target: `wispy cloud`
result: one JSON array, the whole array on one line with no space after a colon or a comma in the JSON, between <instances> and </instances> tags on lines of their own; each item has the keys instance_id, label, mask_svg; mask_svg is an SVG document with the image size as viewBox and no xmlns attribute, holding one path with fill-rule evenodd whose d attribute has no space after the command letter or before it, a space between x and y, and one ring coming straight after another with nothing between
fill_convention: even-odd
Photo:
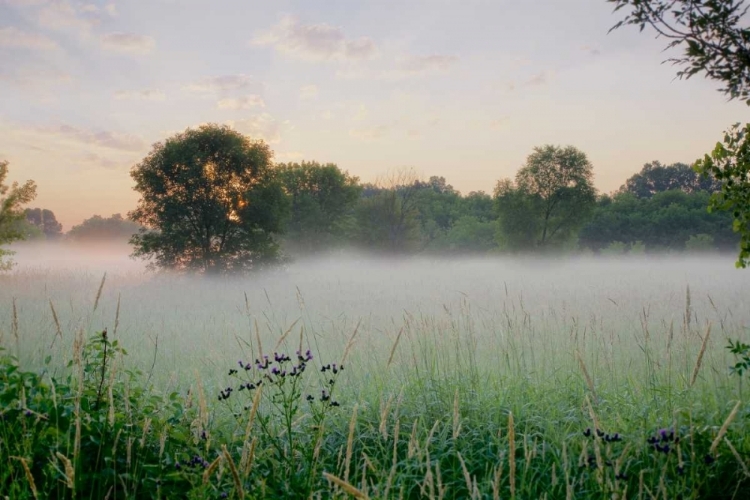
<instances>
[{"instance_id":1,"label":"wispy cloud","mask_svg":"<svg viewBox=\"0 0 750 500\"><path fill-rule=\"evenodd\" d=\"M74 31L80 34L87 34L91 29L100 24L101 20L100 14L97 9L96 13L90 9L86 9L86 4L75 3L64 0L45 0L34 4L39 7L36 13L36 19L40 26L53 30Z\"/></svg>"},{"instance_id":2,"label":"wispy cloud","mask_svg":"<svg viewBox=\"0 0 750 500\"><path fill-rule=\"evenodd\" d=\"M58 84L66 84L72 82L73 79L69 73L50 67L22 67L11 70L0 67L0 81L28 89L46 88Z\"/></svg>"},{"instance_id":3,"label":"wispy cloud","mask_svg":"<svg viewBox=\"0 0 750 500\"><path fill-rule=\"evenodd\" d=\"M592 46L586 45L585 45L581 47L581 50L588 53L589 55L593 56L597 56L601 55L601 51L597 48Z\"/></svg>"},{"instance_id":4,"label":"wispy cloud","mask_svg":"<svg viewBox=\"0 0 750 500\"><path fill-rule=\"evenodd\" d=\"M83 129L65 124L50 126L41 126L33 127L33 130L41 134L85 145L95 146L110 149L134 152L140 152L146 147L146 143L140 138L133 135L101 130L96 131Z\"/></svg>"},{"instance_id":5,"label":"wispy cloud","mask_svg":"<svg viewBox=\"0 0 750 500\"><path fill-rule=\"evenodd\" d=\"M144 89L142 90L119 90L114 92L115 99L120 100L133 100L156 101L163 101L167 97L163 91L156 89Z\"/></svg>"},{"instance_id":6,"label":"wispy cloud","mask_svg":"<svg viewBox=\"0 0 750 500\"><path fill-rule=\"evenodd\" d=\"M123 53L138 54L146 54L152 51L155 46L155 38L145 35L129 33L117 32L106 34L101 37L102 46L106 49Z\"/></svg>"},{"instance_id":7,"label":"wispy cloud","mask_svg":"<svg viewBox=\"0 0 750 500\"><path fill-rule=\"evenodd\" d=\"M306 85L300 88L300 98L304 100L312 99L318 96L318 87L315 85Z\"/></svg>"},{"instance_id":8,"label":"wispy cloud","mask_svg":"<svg viewBox=\"0 0 750 500\"><path fill-rule=\"evenodd\" d=\"M385 125L376 126L367 128L352 129L349 133L351 137L367 141L380 139L386 135L389 130L389 127Z\"/></svg>"},{"instance_id":9,"label":"wispy cloud","mask_svg":"<svg viewBox=\"0 0 750 500\"><path fill-rule=\"evenodd\" d=\"M54 50L59 48L59 44L50 38L40 34L27 32L11 26L0 28L0 47L20 48L36 50Z\"/></svg>"},{"instance_id":10,"label":"wispy cloud","mask_svg":"<svg viewBox=\"0 0 750 500\"><path fill-rule=\"evenodd\" d=\"M241 110L250 109L256 107L265 107L265 103L260 96L254 94L236 98L229 98L221 99L217 104L217 109Z\"/></svg>"},{"instance_id":11,"label":"wispy cloud","mask_svg":"<svg viewBox=\"0 0 750 500\"><path fill-rule=\"evenodd\" d=\"M245 119L227 121L226 124L232 128L240 132L249 136L253 139L260 139L270 144L278 144L281 140L282 124L277 121L269 113L261 113L261 114Z\"/></svg>"},{"instance_id":12,"label":"wispy cloud","mask_svg":"<svg viewBox=\"0 0 750 500\"><path fill-rule=\"evenodd\" d=\"M343 79L356 80L361 79L395 81L415 77L445 72L451 69L459 60L457 56L437 54L423 56L411 56L403 57L391 63L390 67L375 69L363 67L350 67L337 70L336 77Z\"/></svg>"},{"instance_id":13,"label":"wispy cloud","mask_svg":"<svg viewBox=\"0 0 750 500\"><path fill-rule=\"evenodd\" d=\"M440 71L445 71L449 69L458 61L458 57L450 55L433 54L425 56L411 56L401 60L398 64L397 69L407 74L419 74Z\"/></svg>"},{"instance_id":14,"label":"wispy cloud","mask_svg":"<svg viewBox=\"0 0 750 500\"><path fill-rule=\"evenodd\" d=\"M287 16L269 30L256 36L251 40L251 44L257 46L270 46L285 54L307 60L323 60L354 61L372 58L377 54L377 47L374 41L367 37L347 38L342 29L326 24L303 24L296 17Z\"/></svg>"},{"instance_id":15,"label":"wispy cloud","mask_svg":"<svg viewBox=\"0 0 750 500\"><path fill-rule=\"evenodd\" d=\"M245 89L252 86L257 86L258 82L251 76L242 74L225 75L214 77L206 78L189 84L184 87L185 90L196 93L221 93L230 91Z\"/></svg>"}]
</instances>

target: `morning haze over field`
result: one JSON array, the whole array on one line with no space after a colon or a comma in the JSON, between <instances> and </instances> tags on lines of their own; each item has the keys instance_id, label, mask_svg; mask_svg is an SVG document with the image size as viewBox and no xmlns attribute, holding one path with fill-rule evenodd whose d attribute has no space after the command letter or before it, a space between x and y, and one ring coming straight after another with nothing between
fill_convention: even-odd
<instances>
[{"instance_id":1,"label":"morning haze over field","mask_svg":"<svg viewBox=\"0 0 750 500\"><path fill-rule=\"evenodd\" d=\"M249 1L245 0L0 0L0 498L29 499L530 499L750 499L750 306L750 124L744 124L750 102L750 7L742 0Z\"/></svg>"}]
</instances>

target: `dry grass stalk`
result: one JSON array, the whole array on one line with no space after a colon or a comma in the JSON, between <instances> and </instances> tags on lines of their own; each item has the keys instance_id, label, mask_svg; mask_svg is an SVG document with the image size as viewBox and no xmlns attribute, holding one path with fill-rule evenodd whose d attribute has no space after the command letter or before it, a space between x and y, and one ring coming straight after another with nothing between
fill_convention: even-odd
<instances>
[{"instance_id":1,"label":"dry grass stalk","mask_svg":"<svg viewBox=\"0 0 750 500\"><path fill-rule=\"evenodd\" d=\"M92 313L93 312L96 312L103 289L106 279L106 271L104 274L96 295Z\"/></svg>"},{"instance_id":2,"label":"dry grass stalk","mask_svg":"<svg viewBox=\"0 0 750 500\"><path fill-rule=\"evenodd\" d=\"M500 483L502 476L502 457L498 464L495 468L491 485L492 491L492 496L493 500L500 500Z\"/></svg>"},{"instance_id":3,"label":"dry grass stalk","mask_svg":"<svg viewBox=\"0 0 750 500\"><path fill-rule=\"evenodd\" d=\"M242 485L238 471L234 462L230 454L227 449L226 445L222 445L222 449L223 455L225 459L229 466L231 472L235 487L235 489L239 499L244 499L245 497L244 489Z\"/></svg>"},{"instance_id":4,"label":"dry grass stalk","mask_svg":"<svg viewBox=\"0 0 750 500\"><path fill-rule=\"evenodd\" d=\"M390 353L386 367L386 369L389 368L392 362L398 345L401 337L403 333L403 327L402 327L399 332L393 345L390 351Z\"/></svg>"},{"instance_id":5,"label":"dry grass stalk","mask_svg":"<svg viewBox=\"0 0 750 500\"><path fill-rule=\"evenodd\" d=\"M262 345L260 337L259 329L258 325L257 320L254 320L254 327L255 331L256 339L258 346L259 355L259 359L263 359L263 354Z\"/></svg>"},{"instance_id":6,"label":"dry grass stalk","mask_svg":"<svg viewBox=\"0 0 750 500\"><path fill-rule=\"evenodd\" d=\"M244 464L242 467L243 476L246 480L252 469L254 459L254 455L257 444L257 439L258 438L254 437L250 444L249 450L246 455L243 455ZM244 453L244 447L243 450Z\"/></svg>"},{"instance_id":7,"label":"dry grass stalk","mask_svg":"<svg viewBox=\"0 0 750 500\"><path fill-rule=\"evenodd\" d=\"M210 464L203 473L202 477L203 485L207 485L213 472L216 470L220 462L224 459L223 455L218 455Z\"/></svg>"},{"instance_id":8,"label":"dry grass stalk","mask_svg":"<svg viewBox=\"0 0 750 500\"><path fill-rule=\"evenodd\" d=\"M393 397L392 394L383 405L381 401L380 421L379 426L379 431L384 440L388 440L387 419L392 401Z\"/></svg>"},{"instance_id":9,"label":"dry grass stalk","mask_svg":"<svg viewBox=\"0 0 750 500\"><path fill-rule=\"evenodd\" d=\"M509 452L509 480L510 484L511 498L515 498L516 488L516 461L515 457L516 449L515 438L514 421L512 412L509 412L508 417L508 430Z\"/></svg>"},{"instance_id":10,"label":"dry grass stalk","mask_svg":"<svg viewBox=\"0 0 750 500\"><path fill-rule=\"evenodd\" d=\"M360 318L355 328L346 345L344 353L340 362L340 365L344 365L350 351L353 346L354 340L357 334L362 321Z\"/></svg>"},{"instance_id":11,"label":"dry grass stalk","mask_svg":"<svg viewBox=\"0 0 750 500\"><path fill-rule=\"evenodd\" d=\"M120 311L121 299L121 295L122 294L118 293L118 298L116 308L116 312L113 330L112 336L113 340L115 336L116 335L119 324Z\"/></svg>"},{"instance_id":12,"label":"dry grass stalk","mask_svg":"<svg viewBox=\"0 0 750 500\"><path fill-rule=\"evenodd\" d=\"M145 446L146 440L147 435L150 429L151 424L152 420L151 418L146 418L144 422L142 436L139 443L139 447L142 448Z\"/></svg>"},{"instance_id":13,"label":"dry grass stalk","mask_svg":"<svg viewBox=\"0 0 750 500\"><path fill-rule=\"evenodd\" d=\"M587 406L588 411L594 427L595 431L601 428L597 415L594 411L589 398L586 395L585 399ZM594 436L595 440L599 439L598 433L594 431Z\"/></svg>"},{"instance_id":14,"label":"dry grass stalk","mask_svg":"<svg viewBox=\"0 0 750 500\"><path fill-rule=\"evenodd\" d=\"M711 329L711 324L709 323L705 334L701 346L692 374L689 386L692 387L696 380L702 364L702 360L707 346L708 341L710 337Z\"/></svg>"},{"instance_id":15,"label":"dry grass stalk","mask_svg":"<svg viewBox=\"0 0 750 500\"><path fill-rule=\"evenodd\" d=\"M591 378L581 355L580 356L580 351L576 350L576 356L585 379L589 389L595 400L598 401L598 397L595 388L592 378Z\"/></svg>"},{"instance_id":16,"label":"dry grass stalk","mask_svg":"<svg viewBox=\"0 0 750 500\"><path fill-rule=\"evenodd\" d=\"M356 427L358 406L355 404L352 412L352 416L350 420L348 437L347 440L346 454L344 474L344 481L348 481L349 477L349 472L352 455L354 432Z\"/></svg>"},{"instance_id":17,"label":"dry grass stalk","mask_svg":"<svg viewBox=\"0 0 750 500\"><path fill-rule=\"evenodd\" d=\"M453 430L452 434L454 442L458 437L460 432L461 426L459 408L459 393L457 388L454 395L453 410Z\"/></svg>"},{"instance_id":18,"label":"dry grass stalk","mask_svg":"<svg viewBox=\"0 0 750 500\"><path fill-rule=\"evenodd\" d=\"M462 470L466 486L468 491L472 493L473 487L472 489L473 482L470 474L467 468L464 460L459 451L457 454ZM472 496L473 499L473 493Z\"/></svg>"},{"instance_id":19,"label":"dry grass stalk","mask_svg":"<svg viewBox=\"0 0 750 500\"><path fill-rule=\"evenodd\" d=\"M16 299L14 296L12 299L12 317L11 330L15 340L16 344L16 355L20 358L20 349L19 330L18 315L17 310Z\"/></svg>"},{"instance_id":20,"label":"dry grass stalk","mask_svg":"<svg viewBox=\"0 0 750 500\"><path fill-rule=\"evenodd\" d=\"M75 497L75 471L71 461L66 457L59 452L54 453L58 459L63 463L66 477L66 481L67 487L73 491L73 497Z\"/></svg>"},{"instance_id":21,"label":"dry grass stalk","mask_svg":"<svg viewBox=\"0 0 750 500\"><path fill-rule=\"evenodd\" d=\"M55 342L58 337L62 340L62 334L61 327L58 316L50 298L49 303L56 328L55 337L54 336L52 342L50 345L50 349L53 347Z\"/></svg>"},{"instance_id":22,"label":"dry grass stalk","mask_svg":"<svg viewBox=\"0 0 750 500\"><path fill-rule=\"evenodd\" d=\"M323 471L324 478L330 482L340 487L344 491L358 499L363 500L370 500L366 493L357 488L349 483L333 475Z\"/></svg>"},{"instance_id":23,"label":"dry grass stalk","mask_svg":"<svg viewBox=\"0 0 750 500\"><path fill-rule=\"evenodd\" d=\"M417 428L417 422L416 419L413 423L412 430L410 435L410 439L408 445L408 451L407 456L410 460L419 450L418 442L416 438Z\"/></svg>"},{"instance_id":24,"label":"dry grass stalk","mask_svg":"<svg viewBox=\"0 0 750 500\"><path fill-rule=\"evenodd\" d=\"M729 426L736 416L741 405L741 401L738 401L720 429L718 434L712 444L710 448L710 454L715 454L717 448L722 439L726 433Z\"/></svg>"},{"instance_id":25,"label":"dry grass stalk","mask_svg":"<svg viewBox=\"0 0 750 500\"><path fill-rule=\"evenodd\" d=\"M279 348L286 339L289 334L297 323L299 322L299 318L293 322L289 327L282 335L277 342L274 348L274 350L278 350Z\"/></svg>"},{"instance_id":26,"label":"dry grass stalk","mask_svg":"<svg viewBox=\"0 0 750 500\"><path fill-rule=\"evenodd\" d=\"M33 496L36 500L38 497L38 491L33 477L27 462L25 458L21 457L14 456L10 457L17 460L21 462L22 467L23 467L26 478L29 483L30 488Z\"/></svg>"},{"instance_id":27,"label":"dry grass stalk","mask_svg":"<svg viewBox=\"0 0 750 500\"><path fill-rule=\"evenodd\" d=\"M729 440L725 436L724 441L730 449L732 453L741 467L746 477L750 477L750 471L741 456Z\"/></svg>"}]
</instances>

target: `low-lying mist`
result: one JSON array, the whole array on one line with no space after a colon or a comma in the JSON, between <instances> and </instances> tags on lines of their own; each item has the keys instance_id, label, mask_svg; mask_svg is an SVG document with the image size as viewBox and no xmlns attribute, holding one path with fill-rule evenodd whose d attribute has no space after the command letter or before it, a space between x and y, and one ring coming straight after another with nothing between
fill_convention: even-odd
<instances>
[{"instance_id":1,"label":"low-lying mist","mask_svg":"<svg viewBox=\"0 0 750 500\"><path fill-rule=\"evenodd\" d=\"M231 278L185 277L145 271L144 263L128 258L128 247L38 246L16 246L16 269L0 277L0 329L9 332L12 304L15 299L23 356L38 361L47 350L57 329L50 305L55 308L65 341L81 328L90 333L108 326L112 332L117 315L117 331L138 361L149 365L158 336L159 365L166 374L235 358L240 340L262 336L269 345L293 325L298 339L300 327L322 349L339 349L359 324L359 346L362 362L387 355L400 330L416 332L433 342L468 342L487 363L508 347L541 359L546 352L552 361L571 354L576 347L597 350L607 341L605 353L617 348L635 349L645 334L663 344L669 331L688 323L694 328L705 328L709 322L734 335L743 336L750 317L745 298L750 296L750 282L745 271L735 269L732 256L694 257L563 258L553 259L495 257L477 258L375 258L351 252L339 252L292 262L276 270ZM96 310L92 310L104 271L108 274Z\"/></svg>"}]
</instances>

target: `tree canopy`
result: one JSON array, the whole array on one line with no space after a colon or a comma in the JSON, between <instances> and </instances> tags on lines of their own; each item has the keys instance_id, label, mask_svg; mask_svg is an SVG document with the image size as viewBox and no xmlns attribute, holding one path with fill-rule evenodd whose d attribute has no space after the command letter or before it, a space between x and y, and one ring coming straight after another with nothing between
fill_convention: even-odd
<instances>
[{"instance_id":1,"label":"tree canopy","mask_svg":"<svg viewBox=\"0 0 750 500\"><path fill-rule=\"evenodd\" d=\"M502 231L505 235L504 245L514 249L541 248L564 244L569 241L586 221L596 204L596 191L593 185L593 167L584 153L570 145L564 148L551 145L534 148L526 163L518 172L514 183L509 180L499 181L494 192Z\"/></svg>"},{"instance_id":2,"label":"tree canopy","mask_svg":"<svg viewBox=\"0 0 750 500\"><path fill-rule=\"evenodd\" d=\"M34 208L25 210L25 217L28 222L40 230L46 239L52 239L59 238L62 234L62 224L58 222L55 215L52 211L47 209Z\"/></svg>"},{"instance_id":3,"label":"tree canopy","mask_svg":"<svg viewBox=\"0 0 750 500\"><path fill-rule=\"evenodd\" d=\"M677 163L670 165L662 165L658 160L645 164L641 171L627 179L626 183L620 188L620 192L628 192L639 198L649 198L658 193L673 190L679 190L685 193L693 193L701 191L716 192L721 189L721 183L716 179L708 175L701 175L685 163Z\"/></svg>"},{"instance_id":4,"label":"tree canopy","mask_svg":"<svg viewBox=\"0 0 750 500\"><path fill-rule=\"evenodd\" d=\"M7 244L24 238L24 234L20 229L19 223L25 220L25 214L21 207L30 202L36 197L36 184L30 180L21 185L17 182L7 185L6 181L9 170L9 162L0 160L0 245ZM13 253L0 247L0 270L6 270L11 266L11 262L3 259Z\"/></svg>"},{"instance_id":5,"label":"tree canopy","mask_svg":"<svg viewBox=\"0 0 750 500\"><path fill-rule=\"evenodd\" d=\"M287 236L286 240L302 251L317 251L341 241L353 222L353 212L362 190L358 178L350 175L331 163L323 164L313 161L303 163L281 163L276 166L277 173L291 204L291 213L286 232Z\"/></svg>"},{"instance_id":6,"label":"tree canopy","mask_svg":"<svg viewBox=\"0 0 750 500\"><path fill-rule=\"evenodd\" d=\"M227 127L210 124L177 134L154 146L150 154L130 171L136 183L135 189L141 196L137 207L128 217L145 227L131 241L135 247L134 256L154 258L153 264L162 268L213 273L238 272L256 269L279 259L279 245L274 237L282 231L288 212L288 202L271 162L272 154L265 142L253 140Z\"/></svg>"}]
</instances>

